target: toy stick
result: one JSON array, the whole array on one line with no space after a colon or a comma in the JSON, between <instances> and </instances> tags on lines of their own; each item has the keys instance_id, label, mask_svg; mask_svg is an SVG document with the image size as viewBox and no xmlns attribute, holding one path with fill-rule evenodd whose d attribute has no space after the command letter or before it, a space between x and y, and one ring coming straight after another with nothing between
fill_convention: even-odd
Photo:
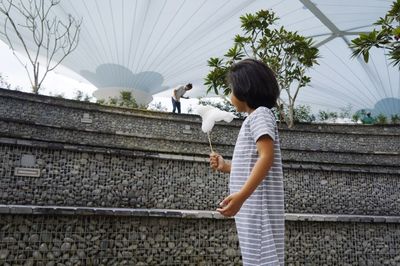
<instances>
[{"instance_id":1,"label":"toy stick","mask_svg":"<svg viewBox=\"0 0 400 266\"><path fill-rule=\"evenodd\" d=\"M211 142L210 134L208 131L207 134L209 142L211 153L214 153L213 148Z\"/></svg>"}]
</instances>

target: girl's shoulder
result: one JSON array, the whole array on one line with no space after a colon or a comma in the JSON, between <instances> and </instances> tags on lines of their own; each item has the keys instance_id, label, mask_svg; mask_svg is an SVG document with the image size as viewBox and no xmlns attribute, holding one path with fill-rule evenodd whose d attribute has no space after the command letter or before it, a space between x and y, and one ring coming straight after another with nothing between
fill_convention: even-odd
<instances>
[{"instance_id":1,"label":"girl's shoulder","mask_svg":"<svg viewBox=\"0 0 400 266\"><path fill-rule=\"evenodd\" d=\"M275 116L271 109L268 108L263 106L261 106L257 108L248 116L249 120L253 120L258 118L256 117L265 116L272 119L272 118L275 119Z\"/></svg>"},{"instance_id":2,"label":"girl's shoulder","mask_svg":"<svg viewBox=\"0 0 400 266\"><path fill-rule=\"evenodd\" d=\"M263 135L268 135L274 140L275 140L276 124L276 119L273 113L269 108L265 107L259 107L253 111L249 116L248 118L249 118L246 126L251 134L252 134L254 140L258 140L259 137Z\"/></svg>"},{"instance_id":3,"label":"girl's shoulder","mask_svg":"<svg viewBox=\"0 0 400 266\"><path fill-rule=\"evenodd\" d=\"M253 111L253 112L248 115L242 125L242 126L247 127L251 127L255 125L259 125L261 124L270 126L275 127L276 125L276 118L273 112L269 108L262 106L257 108Z\"/></svg>"}]
</instances>

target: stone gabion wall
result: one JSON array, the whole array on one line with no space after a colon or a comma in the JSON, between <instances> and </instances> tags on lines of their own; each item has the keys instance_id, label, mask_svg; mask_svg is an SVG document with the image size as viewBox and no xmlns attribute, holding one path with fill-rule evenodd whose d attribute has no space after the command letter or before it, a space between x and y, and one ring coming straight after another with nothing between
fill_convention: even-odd
<instances>
[{"instance_id":1,"label":"stone gabion wall","mask_svg":"<svg viewBox=\"0 0 400 266\"><path fill-rule=\"evenodd\" d=\"M61 141L67 141L72 138L71 134L77 136L82 135L81 131L102 133L104 138L92 136L94 140L99 141L98 145L113 144L103 134L112 134L118 139L115 145L124 145L135 140L119 140L121 135L135 136L145 142L148 149L153 148L155 150L161 145L153 139L169 139L177 141L188 140L196 146L195 142L207 143L207 136L200 129L201 121L199 116L191 115L179 115L139 110L132 111L125 109L108 107L99 105L30 94L4 90L0 90L0 116L4 120L29 122L40 127L51 125ZM298 124L294 130L289 130L282 124L280 133L283 149L312 150L319 150L343 152L352 152L356 151L364 153L372 152L389 153L398 153L400 134L399 126L384 125L386 126L330 125ZM216 145L233 145L237 136L241 121L236 120L229 124L223 123L216 125L212 133L212 137ZM81 122L85 114L89 115L90 123ZM15 128L28 135L28 131L33 129ZM182 149L182 152L193 152ZM63 131L70 131L69 135ZM232 152L227 150L227 155ZM192 145L186 143L186 147ZM222 152L226 151L222 147Z\"/></svg>"},{"instance_id":2,"label":"stone gabion wall","mask_svg":"<svg viewBox=\"0 0 400 266\"><path fill-rule=\"evenodd\" d=\"M232 220L219 221L210 219L184 219L162 218L100 217L42 216L27 216L5 215L0 218L0 265L97 265L134 265L138 266L153 265L241 265L240 254L238 250L238 243L234 225Z\"/></svg>"},{"instance_id":3,"label":"stone gabion wall","mask_svg":"<svg viewBox=\"0 0 400 266\"><path fill-rule=\"evenodd\" d=\"M320 132L306 132L294 130L292 131L281 131L281 140L282 146L286 149L313 150L331 151L340 152L353 152L355 151L365 153L394 153L398 154L399 146L400 134L388 135L372 135L356 133L357 134L345 134L326 131Z\"/></svg>"},{"instance_id":4,"label":"stone gabion wall","mask_svg":"<svg viewBox=\"0 0 400 266\"><path fill-rule=\"evenodd\" d=\"M285 211L289 213L313 213L336 214L371 215L391 215L396 216L400 215L399 200L398 191L400 191L399 174L381 173L355 172L328 170L319 170L317 166L316 168L310 170L304 169L285 169Z\"/></svg>"},{"instance_id":5,"label":"stone gabion wall","mask_svg":"<svg viewBox=\"0 0 400 266\"><path fill-rule=\"evenodd\" d=\"M73 101L56 105L45 102L27 101L27 98L20 99L16 98L2 98L0 89L0 118L23 121L29 121L36 124L49 125L65 128L70 128L78 130L87 130L99 132L127 134L133 134L144 137L163 138L167 136L183 137L189 134L190 138L207 142L207 135L201 131L201 118L196 115L184 115L184 117L171 114L148 111L137 111L132 112L127 110L123 113L121 108L113 108L87 103L85 108L77 107ZM211 136L223 144L234 144L233 140L231 136L238 133L238 127L241 121L236 121L231 124L216 125ZM83 123L82 120L85 114L89 115L90 123Z\"/></svg>"},{"instance_id":6,"label":"stone gabion wall","mask_svg":"<svg viewBox=\"0 0 400 266\"><path fill-rule=\"evenodd\" d=\"M191 219L176 215L173 211L215 210L217 204L228 192L228 176L210 171L207 160L210 152L206 135L200 131L201 122L198 116L125 109L4 90L0 89L0 265L24 264L31 265L240 265L240 255L233 220L212 217ZM286 265L400 265L399 247L400 223L398 198L400 170L400 126L364 126L301 124L290 130L280 124L285 179L286 239ZM236 120L229 124L221 123L214 128L212 135L214 149L228 158L232 155L234 143L242 121ZM39 178L14 175L18 166L41 170ZM33 156L34 164L26 167L23 155ZM55 206L67 206L64 211L54 212ZM134 211L136 216L125 216ZM150 218L148 212L158 217ZM115 211L123 214L115 216Z\"/></svg>"},{"instance_id":7,"label":"stone gabion wall","mask_svg":"<svg viewBox=\"0 0 400 266\"><path fill-rule=\"evenodd\" d=\"M286 234L285 246L288 253L285 263L287 265L339 265L343 266L356 265L400 265L400 256L398 252L400 248L400 224L370 223L360 223L326 222L322 223L318 222L285 222Z\"/></svg>"},{"instance_id":8,"label":"stone gabion wall","mask_svg":"<svg viewBox=\"0 0 400 266\"><path fill-rule=\"evenodd\" d=\"M0 121L0 134L4 136L8 136L33 140L47 140L47 141L63 143L106 147L111 148L130 149L159 152L171 152L179 154L200 154L204 156L208 156L210 152L208 142L190 141L185 141L183 137L175 139L167 136L163 138L151 138L133 135L109 133L103 133L88 131L76 130L47 126L43 126L17 122L13 121ZM213 147L222 154L231 156L233 152L233 146L229 145L213 144Z\"/></svg>"},{"instance_id":9,"label":"stone gabion wall","mask_svg":"<svg viewBox=\"0 0 400 266\"><path fill-rule=\"evenodd\" d=\"M39 205L133 208L150 208L214 210L222 198L228 194L228 175L211 171L206 158L196 157L178 158L168 154L158 154L130 151L125 154L111 153L99 153L77 147L75 151L0 144L0 204ZM291 213L355 214L362 215L400 215L400 208L398 202L398 191L400 191L399 170L374 171L366 168L357 171L356 166L344 167L320 165L316 163L308 165L304 163L300 165L285 164L284 169L285 201L286 212ZM25 155L35 155L35 163L32 167L41 171L41 177L31 177L15 176L14 169L21 166L21 158Z\"/></svg>"},{"instance_id":10,"label":"stone gabion wall","mask_svg":"<svg viewBox=\"0 0 400 266\"><path fill-rule=\"evenodd\" d=\"M156 218L92 216L56 216L50 215L40 216L4 215L0 221L0 265L135 265L139 266L152 265L241 265L241 259L233 220ZM285 264L290 266L303 265L400 265L400 228L399 224L334 223L286 221Z\"/></svg>"},{"instance_id":11,"label":"stone gabion wall","mask_svg":"<svg viewBox=\"0 0 400 266\"><path fill-rule=\"evenodd\" d=\"M108 148L131 149L158 152L162 152L192 155L208 156L210 150L208 142L200 141L189 136L182 136L178 139L168 136L161 138L155 138L139 136L133 134L111 133L105 133L82 130L68 129L51 126L38 125L27 121L21 122L0 119L0 136L4 136L32 140L47 140L47 141L61 144L98 146ZM293 143L288 143L285 139L291 141L291 137L288 138L282 137L282 151L284 160L303 162L322 162L332 164L368 165L368 167L375 165L392 166L396 168L399 164L400 160L400 155L398 151L400 148L400 136L383 136L380 142L385 141L385 146L375 151L371 151L372 148L366 145L360 146L356 139L352 139L355 143L347 145L346 144L344 135L341 140L336 139L337 134L323 134L319 135L312 133L307 134L303 132L303 136L297 136L295 142L299 142L306 141L301 145L303 149L295 148L300 145ZM213 142L213 148L221 154L228 158L233 154L234 145L222 144ZM336 141L342 142L342 146L332 147L328 146L335 145ZM314 145L319 145L320 149L316 148L312 149ZM313 144L307 145L308 141ZM353 136L349 136L350 141ZM371 136L371 140L375 136Z\"/></svg>"},{"instance_id":12,"label":"stone gabion wall","mask_svg":"<svg viewBox=\"0 0 400 266\"><path fill-rule=\"evenodd\" d=\"M326 166L339 165L347 165L358 166L365 165L369 170L377 166L381 166L387 169L397 169L400 164L400 158L399 154L395 154L385 153L382 154L378 153L371 153L349 152L345 153L339 152L324 151L314 150L316 151L309 150L283 149L282 152L283 161L303 163L312 163L317 162L326 164Z\"/></svg>"},{"instance_id":13,"label":"stone gabion wall","mask_svg":"<svg viewBox=\"0 0 400 266\"><path fill-rule=\"evenodd\" d=\"M170 159L146 158L144 153L139 157L133 153L129 155L114 155L98 153L76 152L62 150L40 149L0 145L0 204L75 206L148 208L187 209L215 209L222 197L227 194L228 175L213 173L205 159L199 162L193 161ZM41 178L14 176L14 169L19 166L23 154L35 154L36 163L33 167L41 170Z\"/></svg>"}]
</instances>

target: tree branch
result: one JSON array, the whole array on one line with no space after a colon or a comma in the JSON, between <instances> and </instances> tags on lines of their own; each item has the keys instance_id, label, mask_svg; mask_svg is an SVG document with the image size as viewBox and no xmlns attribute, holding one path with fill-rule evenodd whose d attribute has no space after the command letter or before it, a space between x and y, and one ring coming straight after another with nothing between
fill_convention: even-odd
<instances>
[{"instance_id":1,"label":"tree branch","mask_svg":"<svg viewBox=\"0 0 400 266\"><path fill-rule=\"evenodd\" d=\"M1 0L0 13L4 14L6 18L4 26L4 30L0 32L6 39L15 56L24 67L28 74L32 87L36 93L49 72L53 70L72 52L76 49L78 44L81 24L81 20L77 21L72 16L68 15L68 23L65 24L55 16L51 19L51 8L60 3L60 0L18 0ZM21 43L24 51L32 67L33 79L29 73L28 66L16 55L14 46L8 30L9 24ZM16 24L10 14L13 9L17 14L25 19L25 25ZM44 71L40 70L39 58L44 51L46 60L43 67ZM25 33L22 30L30 32L31 40ZM28 50L28 42L31 41L30 46L31 50ZM40 72L44 72L40 78ZM58 60L53 60L58 57Z\"/></svg>"}]
</instances>

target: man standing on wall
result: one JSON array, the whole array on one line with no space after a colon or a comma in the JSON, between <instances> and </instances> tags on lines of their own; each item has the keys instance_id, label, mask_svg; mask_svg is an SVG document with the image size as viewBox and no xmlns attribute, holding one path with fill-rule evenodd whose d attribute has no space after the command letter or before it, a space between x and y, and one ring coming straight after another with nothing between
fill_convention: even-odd
<instances>
[{"instance_id":1,"label":"man standing on wall","mask_svg":"<svg viewBox=\"0 0 400 266\"><path fill-rule=\"evenodd\" d=\"M173 113L175 113L176 108L179 114L181 113L181 107L180 98L189 99L189 97L184 97L183 95L188 91L192 89L192 85L193 84L189 83L186 85L181 85L175 88L174 87L172 98Z\"/></svg>"}]
</instances>

